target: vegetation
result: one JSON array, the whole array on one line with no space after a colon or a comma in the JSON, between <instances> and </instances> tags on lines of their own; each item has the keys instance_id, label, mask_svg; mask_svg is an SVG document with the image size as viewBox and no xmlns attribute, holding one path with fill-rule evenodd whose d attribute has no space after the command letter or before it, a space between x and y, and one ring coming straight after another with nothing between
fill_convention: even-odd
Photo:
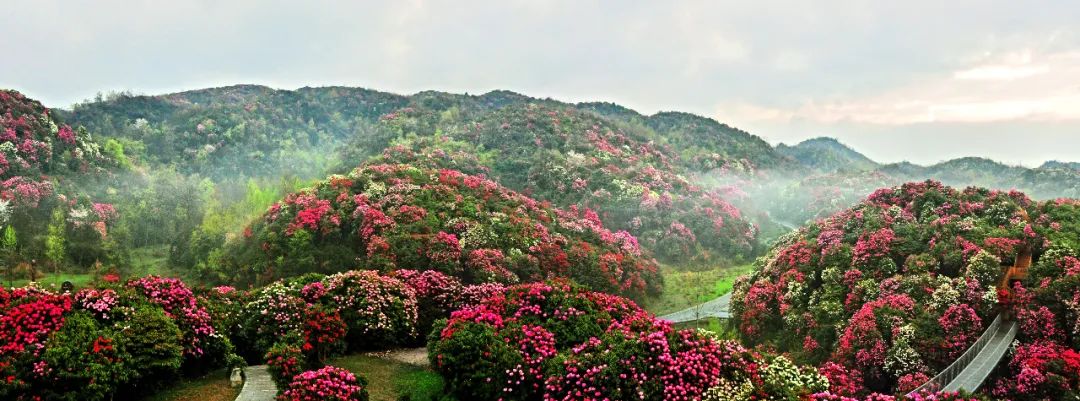
<instances>
[{"instance_id":1,"label":"vegetation","mask_svg":"<svg viewBox=\"0 0 1080 401\"><path fill-rule=\"evenodd\" d=\"M1064 200L1036 203L1020 192L1002 192L972 187L961 191L931 181L878 190L857 206L804 227L781 240L773 250L756 264L753 274L737 285L732 304L741 338L749 345L761 344L791 355L798 362L818 365L827 372L834 393L851 396L909 391L942 370L972 344L997 312L1011 309L1021 322L1021 344L1012 363L1015 374L1039 376L1031 386L1002 377L994 395L1022 398L1067 399L1068 388L1080 378L1080 369L1057 369L1056 359L1070 367L1072 355L1066 349L1073 340L1071 317L1063 318L1075 292L1068 270L1074 263L1077 214L1072 214L1075 202ZM1032 252L1040 267L1024 283L1011 287L999 287L1005 269L1023 252ZM1056 281L1063 287L1047 290L1048 284ZM1025 290L1033 284L1041 290Z\"/></svg>"},{"instance_id":2,"label":"vegetation","mask_svg":"<svg viewBox=\"0 0 1080 401\"><path fill-rule=\"evenodd\" d=\"M1020 322L1019 342L980 396L1010 399L1069 399L1080 386L1079 209L1080 169L1064 161L1029 169L971 157L925 166L903 163L882 165L829 138L773 147L754 135L707 118L672 111L646 116L612 103L571 104L498 90L478 96L428 92L405 96L355 88L307 88L291 91L244 85L157 96L113 95L55 111L14 91L0 91L0 263L8 288L0 290L0 378L0 399L126 399L145 396L182 377L193 379L246 361L268 364L284 399L419 399L671 399L888 400L924 381L962 352L996 313L1006 311ZM735 287L735 321L697 323L710 331L673 328L636 306L647 301L653 311L671 312L720 295ZM430 346L434 373L347 355L426 343ZM1036 260L1028 279L1000 289L1001 268L1029 249ZM924 394L914 399L963 399L958 394Z\"/></svg>"}]
</instances>

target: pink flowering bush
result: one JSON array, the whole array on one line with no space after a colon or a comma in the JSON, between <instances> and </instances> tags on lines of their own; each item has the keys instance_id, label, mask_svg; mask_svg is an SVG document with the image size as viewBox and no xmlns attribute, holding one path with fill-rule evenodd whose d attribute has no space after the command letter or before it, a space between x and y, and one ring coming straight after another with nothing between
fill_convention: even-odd
<instances>
[{"instance_id":1,"label":"pink flowering bush","mask_svg":"<svg viewBox=\"0 0 1080 401\"><path fill-rule=\"evenodd\" d=\"M493 296L476 305L453 312L442 328L432 334L429 349L433 367L447 379L449 390L461 399L546 399L550 400L615 399L652 399L687 400L696 399L722 377L747 367L745 352L692 331L679 331L653 317L625 298L587 291L566 282L555 281L511 286L500 296Z\"/></svg>"},{"instance_id":2,"label":"pink flowering bush","mask_svg":"<svg viewBox=\"0 0 1080 401\"><path fill-rule=\"evenodd\" d=\"M277 399L279 401L368 401L365 379L357 376L345 369L329 366L320 369L303 372L295 376Z\"/></svg>"},{"instance_id":3,"label":"pink flowering bush","mask_svg":"<svg viewBox=\"0 0 1080 401\"><path fill-rule=\"evenodd\" d=\"M213 346L213 343L222 341L222 337L217 334L211 322L210 314L204 308L200 306L193 292L180 279L170 278L165 278L153 275L129 281L127 286L136 290L148 299L151 303L161 306L169 316L173 318L184 333L184 348L185 356L195 358L204 356L206 346Z\"/></svg>"},{"instance_id":4,"label":"pink flowering bush","mask_svg":"<svg viewBox=\"0 0 1080 401\"><path fill-rule=\"evenodd\" d=\"M310 303L317 303L340 312L347 327L346 341L351 349L375 348L407 342L417 335L416 328L418 314L416 292L397 278L382 276L378 272L369 270L355 270L327 276L323 280L306 285L302 291L304 300Z\"/></svg>"},{"instance_id":5,"label":"pink flowering bush","mask_svg":"<svg viewBox=\"0 0 1080 401\"><path fill-rule=\"evenodd\" d=\"M416 328L418 335L417 339L422 341L431 330L436 320L448 317L451 311L456 309L464 287L458 279L433 270L421 271L403 269L394 271L390 276L400 280L414 292L417 302L417 315Z\"/></svg>"}]
</instances>

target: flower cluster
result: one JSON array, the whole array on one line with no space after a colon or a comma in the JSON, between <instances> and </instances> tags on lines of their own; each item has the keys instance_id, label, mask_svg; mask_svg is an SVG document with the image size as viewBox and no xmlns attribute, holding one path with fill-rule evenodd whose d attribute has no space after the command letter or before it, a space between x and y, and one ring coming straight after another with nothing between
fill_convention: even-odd
<instances>
[{"instance_id":1,"label":"flower cluster","mask_svg":"<svg viewBox=\"0 0 1080 401\"><path fill-rule=\"evenodd\" d=\"M418 317L416 293L403 282L395 278L381 275L372 270L355 270L328 276L321 281L306 285L302 292L309 303L318 303L341 312L341 317L348 326L348 344L354 347L394 344L411 338L416 335L415 326Z\"/></svg>"},{"instance_id":2,"label":"flower cluster","mask_svg":"<svg viewBox=\"0 0 1080 401\"><path fill-rule=\"evenodd\" d=\"M69 295L36 294L30 293L23 299L19 299L13 307L7 308L0 316L0 356L26 352L37 354L44 348L46 341L52 333L60 329L64 322L64 315L72 309L72 299Z\"/></svg>"},{"instance_id":3,"label":"flower cluster","mask_svg":"<svg viewBox=\"0 0 1080 401\"><path fill-rule=\"evenodd\" d=\"M213 337L217 337L217 333L212 325L210 316L204 308L198 305L195 295L181 280L174 278L165 278L151 275L128 282L128 287L135 289L148 299L152 303L161 306L177 323L184 333L184 351L186 356L201 356L204 352L203 345Z\"/></svg>"},{"instance_id":4,"label":"flower cluster","mask_svg":"<svg viewBox=\"0 0 1080 401\"><path fill-rule=\"evenodd\" d=\"M303 372L295 376L277 399L279 401L367 401L368 397L365 380L356 376L348 370L331 366L327 366L320 369Z\"/></svg>"},{"instance_id":5,"label":"flower cluster","mask_svg":"<svg viewBox=\"0 0 1080 401\"><path fill-rule=\"evenodd\" d=\"M732 344L725 344L693 331L675 331L669 324L656 320L626 298L586 291L564 281L517 285L507 288L503 296L493 296L476 305L453 312L449 320L430 346L433 366L446 378L456 395L464 399L503 399L520 397L552 400L653 399L686 400L696 399L719 380L747 367L746 352Z\"/></svg>"}]
</instances>

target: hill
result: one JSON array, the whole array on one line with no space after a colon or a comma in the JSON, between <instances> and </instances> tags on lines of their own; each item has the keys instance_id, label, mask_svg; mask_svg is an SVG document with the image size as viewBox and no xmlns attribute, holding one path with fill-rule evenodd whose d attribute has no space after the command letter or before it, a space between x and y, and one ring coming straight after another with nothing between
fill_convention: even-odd
<instances>
[{"instance_id":1,"label":"hill","mask_svg":"<svg viewBox=\"0 0 1080 401\"><path fill-rule=\"evenodd\" d=\"M596 290L638 297L657 292L660 284L657 266L640 251L636 238L624 231L607 230L593 211L574 207L562 210L507 189L486 178L447 169L436 169L404 164L371 164L356 169L347 176L332 176L310 188L289 194L246 229L243 237L231 245L225 256L211 264L204 274L250 282L258 276L261 282L308 273L334 273L358 267L388 271L399 269L436 270L468 283L536 281L565 276Z\"/></svg>"},{"instance_id":2,"label":"hill","mask_svg":"<svg viewBox=\"0 0 1080 401\"><path fill-rule=\"evenodd\" d=\"M792 158L811 169L826 173L839 172L853 172L875 170L880 164L833 138L820 137L803 141L792 147L781 143L776 147L776 151L781 154Z\"/></svg>"},{"instance_id":3,"label":"hill","mask_svg":"<svg viewBox=\"0 0 1080 401\"><path fill-rule=\"evenodd\" d=\"M54 120L51 110L15 91L0 90L0 225L5 227L4 251L6 255L21 254L25 259L46 261L54 269L70 261L83 267L122 256L108 253L104 247L109 238L109 231L117 217L114 206L93 198L90 188L111 178L120 167L119 159L107 157L108 152L122 159L113 143L100 144L82 127L72 127ZM39 267L32 263L21 267L29 275L40 274ZM8 260L8 277L14 276L13 265L23 260Z\"/></svg>"},{"instance_id":4,"label":"hill","mask_svg":"<svg viewBox=\"0 0 1080 401\"><path fill-rule=\"evenodd\" d=\"M960 191L933 181L880 189L855 206L805 226L780 241L756 266L754 273L737 285L732 299L736 325L745 341L792 354L796 361L819 365L831 372L830 383L851 383L846 395L854 396L870 391L886 393L907 392L944 368L973 343L999 310L1011 310L1020 322L1019 348L1009 369L995 377L994 395L1005 398L1028 398L1032 388L1016 385L1015 373L1036 358L1029 351L1046 348L1060 351L1078 342L1074 316L1065 311L1078 294L1080 264L1075 259L1078 217L1075 201L1033 201L1021 192L1004 192L972 187ZM1011 288L999 287L1004 269L1020 252L1031 252L1037 262L1029 277ZM1040 361L1035 369L1053 373L1064 384L1080 379L1080 370L1062 374ZM1073 358L1059 355L1047 359Z\"/></svg>"}]
</instances>

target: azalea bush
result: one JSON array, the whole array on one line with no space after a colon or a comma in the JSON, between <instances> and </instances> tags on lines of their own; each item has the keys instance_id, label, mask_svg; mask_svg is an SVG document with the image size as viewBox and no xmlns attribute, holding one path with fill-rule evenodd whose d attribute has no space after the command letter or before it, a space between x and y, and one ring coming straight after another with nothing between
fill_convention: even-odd
<instances>
[{"instance_id":1,"label":"azalea bush","mask_svg":"<svg viewBox=\"0 0 1080 401\"><path fill-rule=\"evenodd\" d=\"M433 367L446 379L451 392L460 399L623 399L689 400L698 398L722 379L750 366L749 353L734 344L721 342L697 332L675 330L667 323L656 320L631 301L621 297L593 292L563 281L513 285L503 295L490 297L479 304L456 311L432 335L429 347Z\"/></svg>"},{"instance_id":2,"label":"azalea bush","mask_svg":"<svg viewBox=\"0 0 1080 401\"><path fill-rule=\"evenodd\" d=\"M183 373L200 374L210 369L234 366L229 340L206 328L211 326L200 306L208 301L197 298L181 281L150 276L124 284L114 283L70 293L59 294L32 286L0 291L0 371L7 380L0 380L0 398L16 400L61 399L102 400L136 398L151 392Z\"/></svg>"},{"instance_id":3,"label":"azalea bush","mask_svg":"<svg viewBox=\"0 0 1080 401\"><path fill-rule=\"evenodd\" d=\"M294 377L277 400L282 401L368 401L368 394L366 388L367 383L363 377L357 376L348 370L331 366L327 366L320 369L302 372Z\"/></svg>"},{"instance_id":4,"label":"azalea bush","mask_svg":"<svg viewBox=\"0 0 1080 401\"><path fill-rule=\"evenodd\" d=\"M286 388L288 384L292 382L293 377L310 366L307 359L303 354L300 346L293 344L293 341L287 339L274 344L269 350L265 356L265 363L269 374L279 390Z\"/></svg>"},{"instance_id":5,"label":"azalea bush","mask_svg":"<svg viewBox=\"0 0 1080 401\"><path fill-rule=\"evenodd\" d=\"M342 319L347 327L346 339L351 349L369 349L403 343L416 336L417 304L415 292L399 280L391 277L384 276L373 270L355 270L331 275L320 281L307 284L301 291L304 300L310 303L323 305L330 309L339 311Z\"/></svg>"}]
</instances>

